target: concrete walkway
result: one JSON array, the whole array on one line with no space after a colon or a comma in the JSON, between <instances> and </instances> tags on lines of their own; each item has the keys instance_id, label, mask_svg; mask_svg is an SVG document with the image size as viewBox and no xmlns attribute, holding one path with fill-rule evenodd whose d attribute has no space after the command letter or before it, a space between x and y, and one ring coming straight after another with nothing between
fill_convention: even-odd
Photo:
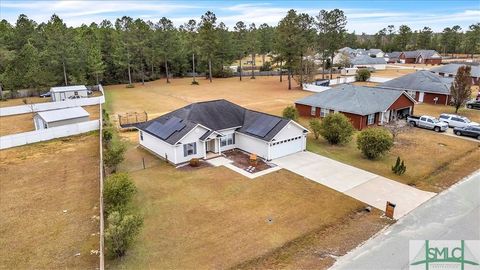
<instances>
[{"instance_id":1,"label":"concrete walkway","mask_svg":"<svg viewBox=\"0 0 480 270\"><path fill-rule=\"evenodd\" d=\"M362 245L339 259L332 269L358 270L363 269L368 270L409 269L409 240L480 240L480 170L477 173L450 188L411 212L402 219Z\"/></svg>"},{"instance_id":2,"label":"concrete walkway","mask_svg":"<svg viewBox=\"0 0 480 270\"><path fill-rule=\"evenodd\" d=\"M281 167L303 176L316 182L336 190L372 206L384 211L386 206L386 202L389 201L396 204L394 217L398 219L414 209L435 195L435 193L423 191L352 166L306 151L273 160L273 162Z\"/></svg>"}]
</instances>

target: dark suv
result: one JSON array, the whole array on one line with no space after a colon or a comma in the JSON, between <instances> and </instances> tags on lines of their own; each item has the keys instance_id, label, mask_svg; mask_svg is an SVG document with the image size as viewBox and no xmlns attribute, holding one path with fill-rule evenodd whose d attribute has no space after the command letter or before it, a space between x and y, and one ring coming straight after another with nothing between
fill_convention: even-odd
<instances>
[{"instance_id":1,"label":"dark suv","mask_svg":"<svg viewBox=\"0 0 480 270\"><path fill-rule=\"evenodd\" d=\"M477 138L479 141L480 139L480 126L468 126L464 127L460 127L454 128L454 133L459 136L465 136Z\"/></svg>"},{"instance_id":2,"label":"dark suv","mask_svg":"<svg viewBox=\"0 0 480 270\"><path fill-rule=\"evenodd\" d=\"M466 103L466 107L470 109L480 109L480 100L472 100L474 101L470 101Z\"/></svg>"}]
</instances>

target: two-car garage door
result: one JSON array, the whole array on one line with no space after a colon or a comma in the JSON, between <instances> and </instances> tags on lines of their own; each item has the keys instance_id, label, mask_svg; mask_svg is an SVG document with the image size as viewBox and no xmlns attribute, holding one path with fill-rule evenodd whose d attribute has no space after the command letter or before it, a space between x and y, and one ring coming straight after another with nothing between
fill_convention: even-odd
<instances>
[{"instance_id":1,"label":"two-car garage door","mask_svg":"<svg viewBox=\"0 0 480 270\"><path fill-rule=\"evenodd\" d=\"M298 152L303 151L304 149L304 140L303 136L297 136L299 137L295 137L288 139L272 143L270 146L270 159L275 159L281 157Z\"/></svg>"}]
</instances>

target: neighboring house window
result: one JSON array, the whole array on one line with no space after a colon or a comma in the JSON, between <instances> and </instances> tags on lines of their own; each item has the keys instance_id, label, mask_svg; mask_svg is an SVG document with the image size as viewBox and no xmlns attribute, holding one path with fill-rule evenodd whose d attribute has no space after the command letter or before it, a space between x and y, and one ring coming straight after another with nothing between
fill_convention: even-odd
<instances>
[{"instance_id":1,"label":"neighboring house window","mask_svg":"<svg viewBox=\"0 0 480 270\"><path fill-rule=\"evenodd\" d=\"M375 114L370 114L369 116L368 114L367 125L371 125L374 124L375 118Z\"/></svg>"},{"instance_id":2,"label":"neighboring house window","mask_svg":"<svg viewBox=\"0 0 480 270\"><path fill-rule=\"evenodd\" d=\"M143 140L143 133L144 132L140 131L140 140L144 141Z\"/></svg>"},{"instance_id":3,"label":"neighboring house window","mask_svg":"<svg viewBox=\"0 0 480 270\"><path fill-rule=\"evenodd\" d=\"M330 109L321 108L320 117L324 117L328 115L330 111L328 110Z\"/></svg>"},{"instance_id":4,"label":"neighboring house window","mask_svg":"<svg viewBox=\"0 0 480 270\"><path fill-rule=\"evenodd\" d=\"M194 143L185 144L183 145L184 149L184 155L185 157L191 155L195 155L197 152L196 145L195 141Z\"/></svg>"},{"instance_id":5,"label":"neighboring house window","mask_svg":"<svg viewBox=\"0 0 480 270\"><path fill-rule=\"evenodd\" d=\"M316 107L313 107L312 105L311 110L311 115L314 116L316 115Z\"/></svg>"},{"instance_id":6,"label":"neighboring house window","mask_svg":"<svg viewBox=\"0 0 480 270\"><path fill-rule=\"evenodd\" d=\"M231 134L229 134L221 138L221 142L220 140L221 147L224 147L228 145L231 145L235 144L235 134L233 133Z\"/></svg>"},{"instance_id":7,"label":"neighboring house window","mask_svg":"<svg viewBox=\"0 0 480 270\"><path fill-rule=\"evenodd\" d=\"M78 95L78 91L74 91L74 95L77 96Z\"/></svg>"}]
</instances>

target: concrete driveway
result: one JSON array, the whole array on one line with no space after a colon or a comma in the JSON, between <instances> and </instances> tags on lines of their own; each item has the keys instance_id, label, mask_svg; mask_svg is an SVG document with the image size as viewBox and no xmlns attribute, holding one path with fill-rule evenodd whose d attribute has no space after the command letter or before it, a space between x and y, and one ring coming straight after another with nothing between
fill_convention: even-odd
<instances>
[{"instance_id":1,"label":"concrete driveway","mask_svg":"<svg viewBox=\"0 0 480 270\"><path fill-rule=\"evenodd\" d=\"M386 203L388 201L396 204L394 216L397 219L403 216L423 203L435 195L435 193L423 191L409 186L366 171L316 154L308 151L304 151L274 160L272 161L283 168L316 182L336 190L381 210L385 211Z\"/></svg>"},{"instance_id":2,"label":"concrete driveway","mask_svg":"<svg viewBox=\"0 0 480 270\"><path fill-rule=\"evenodd\" d=\"M441 133L441 134L454 137L457 138L471 141L476 142L480 142L480 140L477 139L472 137L462 136L458 136L454 134L453 129L454 128L448 128L445 132Z\"/></svg>"}]
</instances>

